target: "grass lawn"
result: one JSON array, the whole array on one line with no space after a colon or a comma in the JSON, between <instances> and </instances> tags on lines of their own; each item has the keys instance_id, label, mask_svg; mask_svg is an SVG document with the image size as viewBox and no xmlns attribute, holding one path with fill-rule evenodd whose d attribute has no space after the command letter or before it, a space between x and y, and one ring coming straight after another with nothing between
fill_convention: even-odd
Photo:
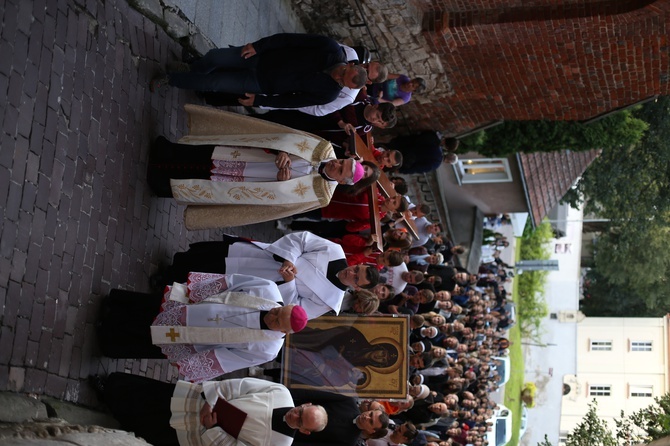
<instances>
[{"instance_id":1,"label":"grass lawn","mask_svg":"<svg viewBox=\"0 0 670 446\"><path fill-rule=\"evenodd\" d=\"M509 336L508 338L511 343L510 349L510 363L511 373L509 381L505 385L505 394L504 403L512 412L513 416L512 431L512 436L508 446L517 446L519 443L519 436L521 420L521 410L522 406L520 398L520 394L524 384L524 361L521 342L521 336L518 319L517 324L509 330ZM519 260L521 244L521 239L517 237L515 249L515 261ZM517 303L517 288L513 286L512 295L512 299ZM518 308L517 310L517 320L518 318Z\"/></svg>"}]
</instances>

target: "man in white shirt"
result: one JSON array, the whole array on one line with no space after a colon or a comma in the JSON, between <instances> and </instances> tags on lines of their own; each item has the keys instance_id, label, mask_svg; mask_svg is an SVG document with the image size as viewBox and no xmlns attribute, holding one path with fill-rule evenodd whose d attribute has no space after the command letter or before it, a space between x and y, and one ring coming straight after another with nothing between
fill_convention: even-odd
<instances>
[{"instance_id":1,"label":"man in white shirt","mask_svg":"<svg viewBox=\"0 0 670 446\"><path fill-rule=\"evenodd\" d=\"M299 111L303 113L315 116L325 116L346 106L352 104L361 90L344 86L336 99L326 104L317 105L288 109ZM367 84L377 83L381 83L386 80L388 73L387 67L378 61L372 61L368 63L360 64L366 69L368 76L368 80ZM341 45L346 54L348 62L359 62L358 55L354 49L345 45ZM263 107L261 109L268 110L285 109L283 108Z\"/></svg>"},{"instance_id":2,"label":"man in white shirt","mask_svg":"<svg viewBox=\"0 0 670 446\"><path fill-rule=\"evenodd\" d=\"M434 235L441 233L442 229L439 223L433 223L428 220L425 216L417 218L413 220L417 228L418 239L414 240L411 246L416 247L422 246Z\"/></svg>"}]
</instances>

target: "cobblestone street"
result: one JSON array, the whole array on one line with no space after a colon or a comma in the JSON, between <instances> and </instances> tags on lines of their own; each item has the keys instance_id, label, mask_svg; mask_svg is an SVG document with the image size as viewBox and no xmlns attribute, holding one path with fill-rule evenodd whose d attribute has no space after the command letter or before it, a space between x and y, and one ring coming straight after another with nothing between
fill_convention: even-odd
<instances>
[{"instance_id":1,"label":"cobblestone street","mask_svg":"<svg viewBox=\"0 0 670 446\"><path fill-rule=\"evenodd\" d=\"M95 397L84 381L91 374L126 370L164 380L174 380L176 371L165 361L113 360L99 356L94 327L101 298L114 288L149 291L148 278L159 264L168 262L175 251L184 249L193 241L220 238L223 230L188 232L182 224L182 210L173 200L155 198L146 186L145 174L149 143L160 134L174 140L185 132L185 115L181 107L188 102L202 103L191 93L174 89L158 94L149 92L149 81L168 61L181 60L182 48L155 25L122 0L6 0L0 5L1 31L0 91L4 93L0 161L0 207L4 216L0 228L0 389L44 394L86 404L95 404ZM228 231L269 241L279 235L270 223Z\"/></svg>"}]
</instances>

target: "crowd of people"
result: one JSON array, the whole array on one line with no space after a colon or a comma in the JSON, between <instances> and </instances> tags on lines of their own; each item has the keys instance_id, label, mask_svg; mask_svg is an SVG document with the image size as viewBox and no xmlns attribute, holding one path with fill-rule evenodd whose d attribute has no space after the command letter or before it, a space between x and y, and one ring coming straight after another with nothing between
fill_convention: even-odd
<instances>
[{"instance_id":1,"label":"crowd of people","mask_svg":"<svg viewBox=\"0 0 670 446\"><path fill-rule=\"evenodd\" d=\"M201 106L187 105L191 133L175 143L159 137L150 152L147 180L157 196L174 198L186 205L185 224L190 229L224 227L274 221L286 235L268 243L227 236L223 240L196 243L174 255L172 264L151 276L152 294L115 290L105 300L97 330L103 354L120 358L167 358L190 383L168 384L122 373L92 379L98 393L124 425L156 444L228 444L271 445L294 444L389 445L484 445L489 420L496 405L488 396L499 387L495 356L504 355L509 344L503 331L513 322L505 310L504 266L494 262L473 273L457 266L465 248L454 244L441 225L428 219L432 211L425 203L411 203L405 178L394 174L427 172L456 159L457 140L440 138L436 132L397 138L371 149L374 159L362 161L352 148L350 136L395 126L396 109L427 89L425 80L392 73L381 62L364 60L357 51L321 35L277 34L243 46L215 49L188 64L177 63L152 81L152 91L172 86L200 91L210 104L236 103L257 108L254 118ZM276 358L284 346L284 335L306 330L307 321L325 314L407 315L411 332L404 356L409 359L409 393L404 401L363 400L321 391L302 392L271 382L258 366ZM382 174L394 185L386 196L369 188ZM223 374L248 368L255 377L212 382ZM370 226L375 218L381 223L381 234Z\"/></svg>"}]
</instances>

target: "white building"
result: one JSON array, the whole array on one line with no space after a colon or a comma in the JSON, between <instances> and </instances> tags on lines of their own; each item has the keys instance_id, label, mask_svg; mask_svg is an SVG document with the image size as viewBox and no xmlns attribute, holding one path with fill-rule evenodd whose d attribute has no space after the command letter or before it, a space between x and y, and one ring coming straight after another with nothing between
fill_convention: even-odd
<instances>
[{"instance_id":1,"label":"white building","mask_svg":"<svg viewBox=\"0 0 670 446\"><path fill-rule=\"evenodd\" d=\"M661 318L588 318L578 324L577 339L577 370L575 374L565 376L566 393L562 400L560 428L561 437L565 437L582 419L588 409L588 404L595 398L598 402L598 415L609 422L614 432L614 418L620 419L622 410L628 415L653 403L654 397L660 396L668 392L668 316Z\"/></svg>"}]
</instances>

